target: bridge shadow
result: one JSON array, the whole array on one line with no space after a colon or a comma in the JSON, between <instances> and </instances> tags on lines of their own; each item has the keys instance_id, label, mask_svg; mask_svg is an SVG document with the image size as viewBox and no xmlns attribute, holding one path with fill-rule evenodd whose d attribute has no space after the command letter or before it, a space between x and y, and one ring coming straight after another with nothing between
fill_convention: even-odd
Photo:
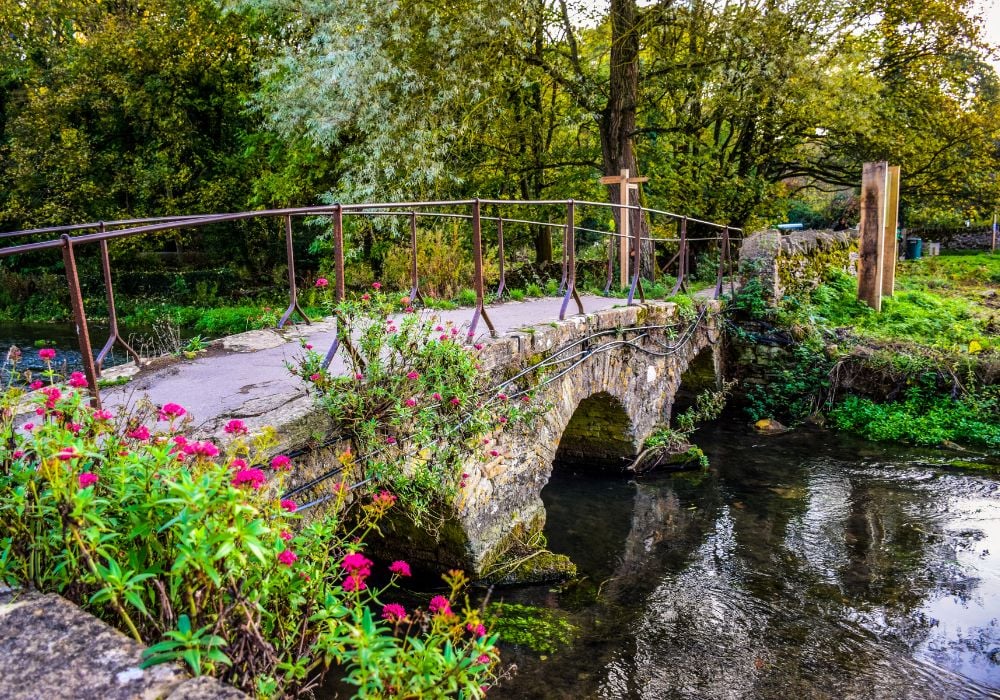
<instances>
[{"instance_id":1,"label":"bridge shadow","mask_svg":"<svg viewBox=\"0 0 1000 700\"><path fill-rule=\"evenodd\" d=\"M553 462L554 470L569 470L593 473L623 473L636 455L634 427L625 407L619 399L604 390L581 400L562 434Z\"/></svg>"}]
</instances>

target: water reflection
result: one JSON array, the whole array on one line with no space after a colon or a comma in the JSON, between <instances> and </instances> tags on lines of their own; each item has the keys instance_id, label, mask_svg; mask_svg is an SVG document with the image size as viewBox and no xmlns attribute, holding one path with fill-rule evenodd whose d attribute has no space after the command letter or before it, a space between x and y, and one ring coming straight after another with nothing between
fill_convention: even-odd
<instances>
[{"instance_id":1,"label":"water reflection","mask_svg":"<svg viewBox=\"0 0 1000 700\"><path fill-rule=\"evenodd\" d=\"M659 477L635 483L558 473L543 494L548 508L547 532L551 548L571 555L588 579L561 590L527 589L502 593L508 599L567 610L581 631L573 644L543 661L525 649L507 649L506 658L519 664L519 675L495 693L501 698L766 698L803 697L884 698L1000 697L1000 506L996 479L941 471L919 463L920 453L866 444L820 433L787 435L763 441L731 423L698 437L713 461L713 471L698 480L687 476Z\"/></svg>"}]
</instances>

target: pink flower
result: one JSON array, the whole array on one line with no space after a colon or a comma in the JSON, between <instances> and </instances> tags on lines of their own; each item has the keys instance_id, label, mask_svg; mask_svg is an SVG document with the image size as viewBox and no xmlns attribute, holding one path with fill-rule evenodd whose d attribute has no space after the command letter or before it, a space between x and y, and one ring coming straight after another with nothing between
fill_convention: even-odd
<instances>
[{"instance_id":1,"label":"pink flower","mask_svg":"<svg viewBox=\"0 0 1000 700\"><path fill-rule=\"evenodd\" d=\"M63 448L58 452L56 456L59 460L64 461L68 461L73 459L79 456L74 447L70 445L70 447Z\"/></svg>"},{"instance_id":2,"label":"pink flower","mask_svg":"<svg viewBox=\"0 0 1000 700\"><path fill-rule=\"evenodd\" d=\"M400 299L400 301L401 305L405 307L409 306L411 301L410 297L406 296L405 296Z\"/></svg>"},{"instance_id":3,"label":"pink flower","mask_svg":"<svg viewBox=\"0 0 1000 700\"><path fill-rule=\"evenodd\" d=\"M246 461L242 459L237 458L232 460L230 464L230 468L237 470L246 469L248 465Z\"/></svg>"},{"instance_id":4,"label":"pink flower","mask_svg":"<svg viewBox=\"0 0 1000 700\"><path fill-rule=\"evenodd\" d=\"M55 358L56 354L55 350L50 348L44 348L39 350L38 354L40 358L47 363Z\"/></svg>"},{"instance_id":5,"label":"pink flower","mask_svg":"<svg viewBox=\"0 0 1000 700\"><path fill-rule=\"evenodd\" d=\"M454 327L453 326L450 330L451 335L453 336L457 336L458 334L458 329Z\"/></svg>"},{"instance_id":6,"label":"pink flower","mask_svg":"<svg viewBox=\"0 0 1000 700\"><path fill-rule=\"evenodd\" d=\"M387 329L389 333L394 333L398 330L396 326L394 325L390 325L388 329Z\"/></svg>"},{"instance_id":7,"label":"pink flower","mask_svg":"<svg viewBox=\"0 0 1000 700\"><path fill-rule=\"evenodd\" d=\"M293 539L293 535L288 531L282 531L279 536L283 540L287 542L287 541L291 541Z\"/></svg>"},{"instance_id":8,"label":"pink flower","mask_svg":"<svg viewBox=\"0 0 1000 700\"><path fill-rule=\"evenodd\" d=\"M509 397L506 393L499 393L496 397L502 401L507 401Z\"/></svg>"},{"instance_id":9,"label":"pink flower","mask_svg":"<svg viewBox=\"0 0 1000 700\"><path fill-rule=\"evenodd\" d=\"M435 392L432 398L436 401L441 401L443 396L439 393Z\"/></svg>"},{"instance_id":10,"label":"pink flower","mask_svg":"<svg viewBox=\"0 0 1000 700\"><path fill-rule=\"evenodd\" d=\"M315 382L313 383L319 382L322 378L321 374L317 373L313 373L315 374L310 375L310 381Z\"/></svg>"},{"instance_id":11,"label":"pink flower","mask_svg":"<svg viewBox=\"0 0 1000 700\"><path fill-rule=\"evenodd\" d=\"M224 432L228 434L243 435L248 434L249 430L243 421L238 419L232 419L224 426Z\"/></svg>"},{"instance_id":12,"label":"pink flower","mask_svg":"<svg viewBox=\"0 0 1000 700\"><path fill-rule=\"evenodd\" d=\"M380 282L375 282L372 284L372 288L376 290L376 291L381 289L382 285Z\"/></svg>"},{"instance_id":13,"label":"pink flower","mask_svg":"<svg viewBox=\"0 0 1000 700\"><path fill-rule=\"evenodd\" d=\"M173 420L183 416L188 412L183 407L175 403L167 403L159 410L159 420L164 421Z\"/></svg>"},{"instance_id":14,"label":"pink flower","mask_svg":"<svg viewBox=\"0 0 1000 700\"><path fill-rule=\"evenodd\" d=\"M439 325L436 325L434 329L435 332L442 332L445 330L443 326Z\"/></svg>"},{"instance_id":15,"label":"pink flower","mask_svg":"<svg viewBox=\"0 0 1000 700\"><path fill-rule=\"evenodd\" d=\"M45 384L40 380L34 380L29 386L30 389L34 391L42 388Z\"/></svg>"},{"instance_id":16,"label":"pink flower","mask_svg":"<svg viewBox=\"0 0 1000 700\"><path fill-rule=\"evenodd\" d=\"M12 453L12 457L15 459L19 459L23 457L25 453L21 450L16 450Z\"/></svg>"},{"instance_id":17,"label":"pink flower","mask_svg":"<svg viewBox=\"0 0 1000 700\"><path fill-rule=\"evenodd\" d=\"M453 397L449 400L451 404L456 406L460 404L461 402L459 398L457 397Z\"/></svg>"},{"instance_id":18,"label":"pink flower","mask_svg":"<svg viewBox=\"0 0 1000 700\"><path fill-rule=\"evenodd\" d=\"M191 449L191 453L201 457L211 458L216 456L220 453L218 447L212 443L207 441L191 443L188 447Z\"/></svg>"},{"instance_id":19,"label":"pink flower","mask_svg":"<svg viewBox=\"0 0 1000 700\"><path fill-rule=\"evenodd\" d=\"M128 437L141 441L147 441L150 437L150 432L147 426L142 425L127 433Z\"/></svg>"},{"instance_id":20,"label":"pink flower","mask_svg":"<svg viewBox=\"0 0 1000 700\"><path fill-rule=\"evenodd\" d=\"M320 277L315 281L315 286L319 288L324 288L328 286L329 282L326 278Z\"/></svg>"},{"instance_id":21,"label":"pink flower","mask_svg":"<svg viewBox=\"0 0 1000 700\"><path fill-rule=\"evenodd\" d=\"M78 388L83 388L88 386L88 382L85 376L82 372L73 372L70 376L68 383L71 387Z\"/></svg>"},{"instance_id":22,"label":"pink flower","mask_svg":"<svg viewBox=\"0 0 1000 700\"><path fill-rule=\"evenodd\" d=\"M392 436L388 436L386 439L386 443L390 445L396 444L396 438Z\"/></svg>"},{"instance_id":23,"label":"pink flower","mask_svg":"<svg viewBox=\"0 0 1000 700\"><path fill-rule=\"evenodd\" d=\"M484 346L480 343L476 343L475 345L474 343L474 348L477 350L482 350Z\"/></svg>"},{"instance_id":24,"label":"pink flower","mask_svg":"<svg viewBox=\"0 0 1000 700\"><path fill-rule=\"evenodd\" d=\"M82 424L73 422L68 426L70 431L75 435L79 435L83 428Z\"/></svg>"},{"instance_id":25,"label":"pink flower","mask_svg":"<svg viewBox=\"0 0 1000 700\"><path fill-rule=\"evenodd\" d=\"M81 489L89 487L98 482L98 475L91 472L84 472L79 475L78 480L79 486Z\"/></svg>"},{"instance_id":26,"label":"pink flower","mask_svg":"<svg viewBox=\"0 0 1000 700\"><path fill-rule=\"evenodd\" d=\"M441 334L441 335L439 338L440 341L445 341L449 340L449 336L446 334Z\"/></svg>"},{"instance_id":27,"label":"pink flower","mask_svg":"<svg viewBox=\"0 0 1000 700\"><path fill-rule=\"evenodd\" d=\"M355 380L359 381L363 380L364 376L363 374L359 373L355 373Z\"/></svg>"},{"instance_id":28,"label":"pink flower","mask_svg":"<svg viewBox=\"0 0 1000 700\"><path fill-rule=\"evenodd\" d=\"M504 424L508 422L508 418L505 416L500 416L498 419L501 424Z\"/></svg>"},{"instance_id":29,"label":"pink flower","mask_svg":"<svg viewBox=\"0 0 1000 700\"><path fill-rule=\"evenodd\" d=\"M287 499L282 499L279 504L281 508L287 512L291 513L297 511L297 504L293 500Z\"/></svg>"},{"instance_id":30,"label":"pink flower","mask_svg":"<svg viewBox=\"0 0 1000 700\"><path fill-rule=\"evenodd\" d=\"M279 471L286 470L286 471L291 469L291 459L285 455L277 455L272 460L270 465L272 469Z\"/></svg>"},{"instance_id":31,"label":"pink flower","mask_svg":"<svg viewBox=\"0 0 1000 700\"><path fill-rule=\"evenodd\" d=\"M260 489L266 480L266 476L261 470L252 468L250 469L242 469L237 472L231 482L233 486L239 487L245 484L249 484L254 489Z\"/></svg>"},{"instance_id":32,"label":"pink flower","mask_svg":"<svg viewBox=\"0 0 1000 700\"><path fill-rule=\"evenodd\" d=\"M351 592L358 590L362 590L366 588L365 582L354 576L349 576L342 584L344 591Z\"/></svg>"},{"instance_id":33,"label":"pink flower","mask_svg":"<svg viewBox=\"0 0 1000 700\"><path fill-rule=\"evenodd\" d=\"M500 456L500 452L494 449L495 450L491 450L489 454L493 457L497 457Z\"/></svg>"},{"instance_id":34,"label":"pink flower","mask_svg":"<svg viewBox=\"0 0 1000 700\"><path fill-rule=\"evenodd\" d=\"M419 378L419 373L415 371L411 371L405 376L410 380L415 380Z\"/></svg>"},{"instance_id":35,"label":"pink flower","mask_svg":"<svg viewBox=\"0 0 1000 700\"><path fill-rule=\"evenodd\" d=\"M283 565L291 567L298 559L298 556L291 550L287 549L279 553L277 557L278 561Z\"/></svg>"},{"instance_id":36,"label":"pink flower","mask_svg":"<svg viewBox=\"0 0 1000 700\"><path fill-rule=\"evenodd\" d=\"M25 423L23 426L23 430L26 432L31 432L34 428L35 427L33 423Z\"/></svg>"},{"instance_id":37,"label":"pink flower","mask_svg":"<svg viewBox=\"0 0 1000 700\"><path fill-rule=\"evenodd\" d=\"M366 293L362 295L361 298L364 301L368 301L371 299L371 295L367 293Z\"/></svg>"},{"instance_id":38,"label":"pink flower","mask_svg":"<svg viewBox=\"0 0 1000 700\"><path fill-rule=\"evenodd\" d=\"M397 498L395 495L385 490L382 490L374 497L373 502L380 505L390 506L396 502Z\"/></svg>"},{"instance_id":39,"label":"pink flower","mask_svg":"<svg viewBox=\"0 0 1000 700\"><path fill-rule=\"evenodd\" d=\"M452 615L452 611L450 605L450 601L444 596L439 595L432 598L429 604L429 608L432 614L438 614L446 616Z\"/></svg>"},{"instance_id":40,"label":"pink flower","mask_svg":"<svg viewBox=\"0 0 1000 700\"><path fill-rule=\"evenodd\" d=\"M307 350L311 350L313 349L313 345L308 343L304 345L304 348Z\"/></svg>"},{"instance_id":41,"label":"pink flower","mask_svg":"<svg viewBox=\"0 0 1000 700\"><path fill-rule=\"evenodd\" d=\"M396 560L389 567L389 569L393 574L405 577L409 577L412 575L410 567L408 563L401 560Z\"/></svg>"},{"instance_id":42,"label":"pink flower","mask_svg":"<svg viewBox=\"0 0 1000 700\"><path fill-rule=\"evenodd\" d=\"M397 603L390 603L383 606L382 618L394 624L401 622L406 618L406 611L404 607Z\"/></svg>"},{"instance_id":43,"label":"pink flower","mask_svg":"<svg viewBox=\"0 0 1000 700\"><path fill-rule=\"evenodd\" d=\"M344 556L341 566L349 573L343 584L344 590L348 591L361 590L366 589L365 580L370 574L372 562L360 552L355 552Z\"/></svg>"},{"instance_id":44,"label":"pink flower","mask_svg":"<svg viewBox=\"0 0 1000 700\"><path fill-rule=\"evenodd\" d=\"M481 654L477 659L476 663L482 665L487 665L491 663L491 660L489 656L485 654Z\"/></svg>"},{"instance_id":45,"label":"pink flower","mask_svg":"<svg viewBox=\"0 0 1000 700\"><path fill-rule=\"evenodd\" d=\"M415 309L411 306L407 306L404 310L405 313L415 313Z\"/></svg>"},{"instance_id":46,"label":"pink flower","mask_svg":"<svg viewBox=\"0 0 1000 700\"><path fill-rule=\"evenodd\" d=\"M93 416L94 420L101 421L109 421L113 419L113 414L109 411L101 409L94 411Z\"/></svg>"},{"instance_id":47,"label":"pink flower","mask_svg":"<svg viewBox=\"0 0 1000 700\"><path fill-rule=\"evenodd\" d=\"M405 405L408 407L415 407L417 403L417 402L414 398L410 398L405 401Z\"/></svg>"},{"instance_id":48,"label":"pink flower","mask_svg":"<svg viewBox=\"0 0 1000 700\"><path fill-rule=\"evenodd\" d=\"M481 624L473 625L471 623L466 625L466 630L474 634L477 638L482 637L486 635L486 630L485 626Z\"/></svg>"}]
</instances>

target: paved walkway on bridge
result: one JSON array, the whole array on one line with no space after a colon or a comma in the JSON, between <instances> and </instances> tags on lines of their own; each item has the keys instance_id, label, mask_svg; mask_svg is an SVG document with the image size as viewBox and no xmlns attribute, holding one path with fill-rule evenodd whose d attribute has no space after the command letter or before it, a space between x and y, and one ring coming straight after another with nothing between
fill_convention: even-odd
<instances>
[{"instance_id":1,"label":"paved walkway on bridge","mask_svg":"<svg viewBox=\"0 0 1000 700\"><path fill-rule=\"evenodd\" d=\"M126 385L102 391L104 406L114 408L136 401L145 396L158 405L170 402L179 403L191 413L197 426L209 429L221 419L244 418L260 415L305 394L304 386L299 378L292 376L285 365L302 354L301 339L312 345L317 352L326 353L335 338L334 322L328 319L308 325L287 326L281 331L270 329L251 331L222 339L221 346L191 360L172 361L161 367L144 369ZM507 302L487 307L487 312L500 335L529 326L557 321L562 298L542 298L521 302ZM584 313L591 313L625 304L625 299L583 295ZM432 312L444 321L467 327L474 313L472 307L453 310ZM331 366L331 372L342 373L347 370L339 351ZM488 337L487 325L480 319L477 337ZM105 374L110 377L122 372L114 367ZM566 318L577 308L571 300Z\"/></svg>"}]
</instances>

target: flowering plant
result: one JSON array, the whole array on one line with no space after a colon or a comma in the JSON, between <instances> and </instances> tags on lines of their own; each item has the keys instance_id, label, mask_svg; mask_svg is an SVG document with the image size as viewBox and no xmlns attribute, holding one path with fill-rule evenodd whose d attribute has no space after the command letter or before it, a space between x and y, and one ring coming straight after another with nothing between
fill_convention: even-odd
<instances>
[{"instance_id":1,"label":"flowering plant","mask_svg":"<svg viewBox=\"0 0 1000 700\"><path fill-rule=\"evenodd\" d=\"M347 369L334 372L323 367L324 356L308 347L291 371L301 377L351 442L365 480L377 487L386 487L398 494L409 515L417 521L433 513L433 506L459 496L464 486L463 462L472 455L485 459L499 455L492 447L499 432L536 413L528 392L512 385L501 388L492 387L491 377L482 371L477 357L482 345L468 345L466 330L430 314L417 312L410 298L386 293L377 281L370 292L328 307L337 319L337 331Z\"/></svg>"},{"instance_id":2,"label":"flowering plant","mask_svg":"<svg viewBox=\"0 0 1000 700\"><path fill-rule=\"evenodd\" d=\"M294 501L280 498L291 460L265 457L277 442L272 430L254 435L238 420L226 424L227 444L189 437L190 417L181 405L145 406L127 416L90 408L85 394L75 388L50 384L37 391L30 423L18 423L14 413L22 394L10 391L0 396L0 567L0 581L62 594L148 644L146 664L181 660L196 674L211 674L262 698L295 696L317 686L329 670L356 686L356 697L482 696L496 664L495 637L486 636L475 609L453 614L462 580L452 575L447 620L439 607L433 612L409 611L387 598L399 578L411 574L405 561L379 567L363 554L364 538L396 503L392 493L349 499L347 488L336 488L325 516L303 523Z\"/></svg>"}]
</instances>

